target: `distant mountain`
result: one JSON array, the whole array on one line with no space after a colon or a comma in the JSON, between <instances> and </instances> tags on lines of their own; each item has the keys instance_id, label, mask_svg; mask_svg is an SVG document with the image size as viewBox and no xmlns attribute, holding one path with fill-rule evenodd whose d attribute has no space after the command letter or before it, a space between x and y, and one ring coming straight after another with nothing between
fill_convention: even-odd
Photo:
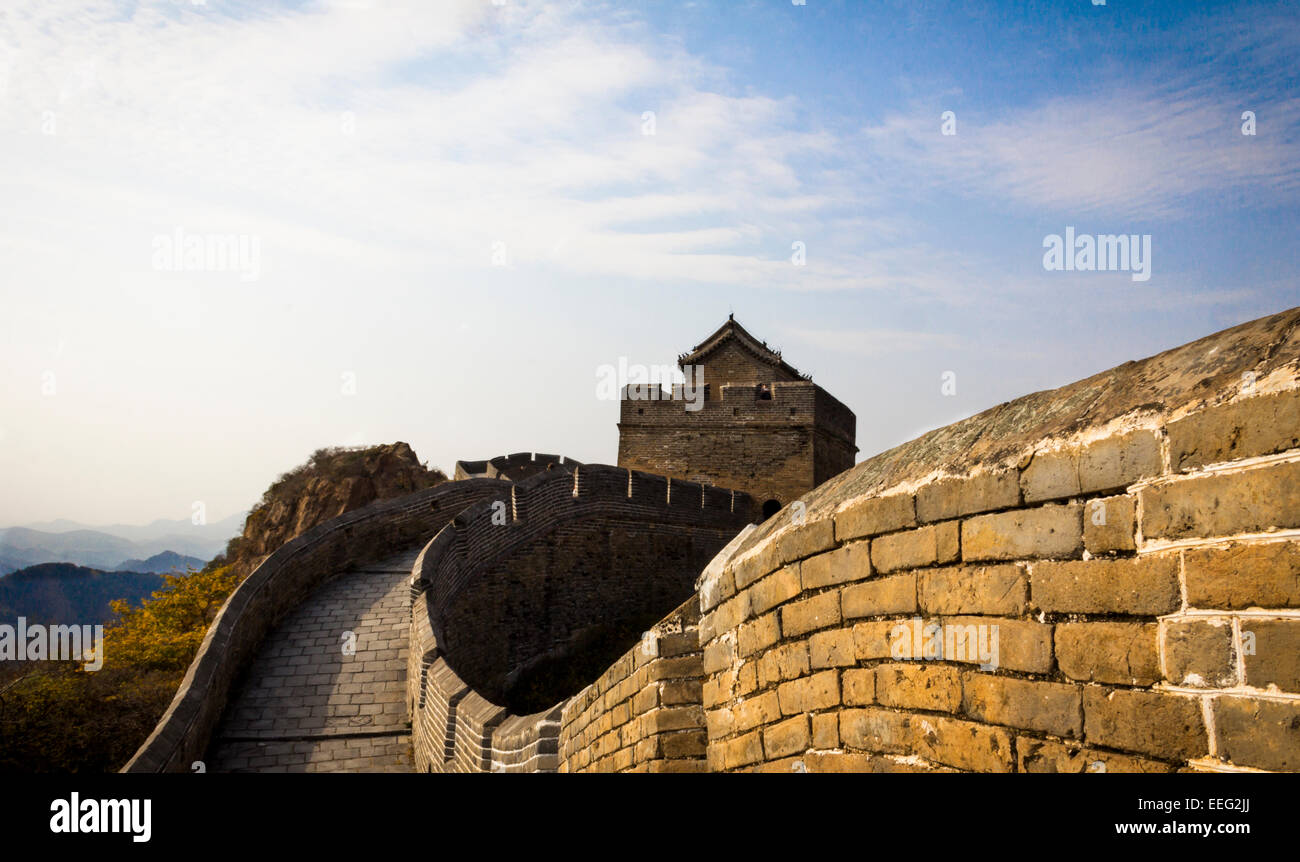
<instances>
[{"instance_id":1,"label":"distant mountain","mask_svg":"<svg viewBox=\"0 0 1300 862\"><path fill-rule=\"evenodd\" d=\"M146 560L166 551L204 562L222 552L230 538L241 533L244 515L236 515L211 524L195 525L188 520L158 520L143 526L114 525L109 527L93 528L64 519L30 526L0 529L0 574L46 562L65 562L105 570L125 568L124 562Z\"/></svg>"},{"instance_id":2,"label":"distant mountain","mask_svg":"<svg viewBox=\"0 0 1300 862\"><path fill-rule=\"evenodd\" d=\"M10 571L37 563L50 562L65 562L111 570L127 558L149 556L154 552L140 553L135 543L118 537L90 530L76 530L60 533L48 533L21 527L0 530L0 560Z\"/></svg>"},{"instance_id":3,"label":"distant mountain","mask_svg":"<svg viewBox=\"0 0 1300 862\"><path fill-rule=\"evenodd\" d=\"M241 532L246 514L239 513L218 521L197 525L188 518L176 519L157 519L146 525L92 525L64 519L22 525L30 529L50 533L63 533L81 530L91 530L139 543L155 543L167 539L182 539L186 541L203 543L206 552L197 555L209 558L222 550L226 541Z\"/></svg>"},{"instance_id":4,"label":"distant mountain","mask_svg":"<svg viewBox=\"0 0 1300 862\"><path fill-rule=\"evenodd\" d=\"M110 572L63 563L43 563L0 577L0 623L12 624L22 615L29 623L94 625L107 622L112 615L108 602L115 599L125 599L136 606L165 584L160 574L132 572Z\"/></svg>"},{"instance_id":5,"label":"distant mountain","mask_svg":"<svg viewBox=\"0 0 1300 862\"><path fill-rule=\"evenodd\" d=\"M123 572L152 573L162 574L176 572L184 574L191 569L197 570L202 568L206 560L194 557L186 556L170 551L164 551L145 560L133 559L127 560L116 567L115 571Z\"/></svg>"}]
</instances>

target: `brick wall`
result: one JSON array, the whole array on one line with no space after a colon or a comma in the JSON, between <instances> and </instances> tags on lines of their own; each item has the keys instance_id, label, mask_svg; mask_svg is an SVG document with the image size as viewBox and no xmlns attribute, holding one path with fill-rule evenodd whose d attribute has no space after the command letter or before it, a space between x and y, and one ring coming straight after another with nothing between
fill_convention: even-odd
<instances>
[{"instance_id":1,"label":"brick wall","mask_svg":"<svg viewBox=\"0 0 1300 862\"><path fill-rule=\"evenodd\" d=\"M556 768L559 726L554 707L582 688L668 612L693 594L696 574L745 525L751 502L744 495L601 465L585 465L571 475L543 474L513 485L501 500L486 500L461 512L427 544L414 567L408 693L418 771L515 771Z\"/></svg>"},{"instance_id":2,"label":"brick wall","mask_svg":"<svg viewBox=\"0 0 1300 862\"><path fill-rule=\"evenodd\" d=\"M1045 771L1300 770L1300 403L1300 389L1264 392L1245 385L1221 398L1197 399L1044 442L963 476L934 475L853 498L822 495L799 525L788 509L742 544L700 591L708 763L713 770L835 771ZM1273 384L1295 386L1295 361Z\"/></svg>"},{"instance_id":3,"label":"brick wall","mask_svg":"<svg viewBox=\"0 0 1300 862\"><path fill-rule=\"evenodd\" d=\"M771 498L787 504L835 474L854 466L856 424L852 412L811 381L774 382L771 399L757 399L752 386L723 386L710 391L718 398L694 405L701 409L689 410L683 400L647 400L625 397L620 406L618 466L744 490L759 503Z\"/></svg>"},{"instance_id":4,"label":"brick wall","mask_svg":"<svg viewBox=\"0 0 1300 862\"><path fill-rule=\"evenodd\" d=\"M694 596L646 633L645 638L620 658L596 680L564 705L559 740L559 772L705 772L706 733L701 702L703 665L698 632L699 604Z\"/></svg>"}]
</instances>

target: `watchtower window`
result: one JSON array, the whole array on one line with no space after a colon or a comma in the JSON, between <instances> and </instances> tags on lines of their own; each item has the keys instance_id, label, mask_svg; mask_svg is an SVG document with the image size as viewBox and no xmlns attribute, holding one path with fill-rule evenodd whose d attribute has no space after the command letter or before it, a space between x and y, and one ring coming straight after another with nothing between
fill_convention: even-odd
<instances>
[{"instance_id":1,"label":"watchtower window","mask_svg":"<svg viewBox=\"0 0 1300 862\"><path fill-rule=\"evenodd\" d=\"M756 385L755 393L758 400L771 400L772 396L770 384L761 383Z\"/></svg>"}]
</instances>

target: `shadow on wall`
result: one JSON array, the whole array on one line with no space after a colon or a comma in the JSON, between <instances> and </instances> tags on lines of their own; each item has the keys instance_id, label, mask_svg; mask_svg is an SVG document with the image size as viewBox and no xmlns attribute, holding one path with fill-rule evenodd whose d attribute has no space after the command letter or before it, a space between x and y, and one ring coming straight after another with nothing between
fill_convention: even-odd
<instances>
[{"instance_id":1,"label":"shadow on wall","mask_svg":"<svg viewBox=\"0 0 1300 862\"><path fill-rule=\"evenodd\" d=\"M514 485L509 501L487 502L463 512L426 551L419 576L440 653L469 688L517 715L543 710L575 694L639 640L643 633L693 594L696 575L748 521L752 501L743 494L604 465L586 465L572 475L547 472Z\"/></svg>"}]
</instances>

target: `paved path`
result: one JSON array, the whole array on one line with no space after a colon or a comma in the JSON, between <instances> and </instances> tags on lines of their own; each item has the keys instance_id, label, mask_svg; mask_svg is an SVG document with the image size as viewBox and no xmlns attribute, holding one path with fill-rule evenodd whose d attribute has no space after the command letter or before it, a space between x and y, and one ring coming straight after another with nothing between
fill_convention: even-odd
<instances>
[{"instance_id":1,"label":"paved path","mask_svg":"<svg viewBox=\"0 0 1300 862\"><path fill-rule=\"evenodd\" d=\"M405 697L409 612L408 580L419 548L349 572L319 587L265 639L239 691L232 697L208 752L207 769L214 772L411 772L411 739ZM344 632L355 632L355 655L344 655Z\"/></svg>"}]
</instances>

